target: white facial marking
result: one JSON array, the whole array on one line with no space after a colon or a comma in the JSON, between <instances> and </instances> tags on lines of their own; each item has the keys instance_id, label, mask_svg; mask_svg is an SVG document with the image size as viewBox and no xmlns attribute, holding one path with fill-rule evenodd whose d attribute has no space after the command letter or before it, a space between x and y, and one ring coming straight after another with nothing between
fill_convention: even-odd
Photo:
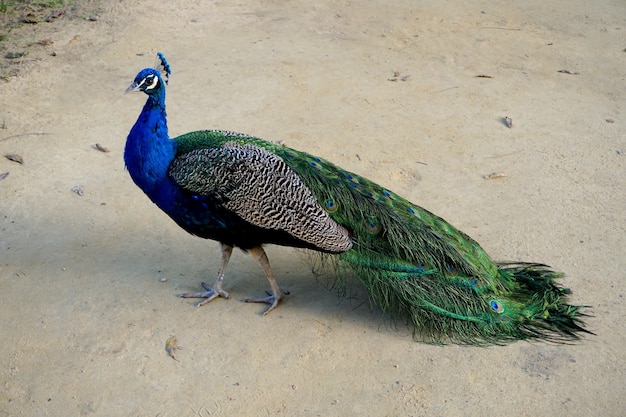
<instances>
[{"instance_id":1,"label":"white facial marking","mask_svg":"<svg viewBox=\"0 0 626 417\"><path fill-rule=\"evenodd\" d=\"M154 76L152 78L151 76L152 82L152 83L146 87L146 90L148 90L152 89L156 87L158 83L158 77ZM145 79L141 82L143 83L146 79Z\"/></svg>"}]
</instances>

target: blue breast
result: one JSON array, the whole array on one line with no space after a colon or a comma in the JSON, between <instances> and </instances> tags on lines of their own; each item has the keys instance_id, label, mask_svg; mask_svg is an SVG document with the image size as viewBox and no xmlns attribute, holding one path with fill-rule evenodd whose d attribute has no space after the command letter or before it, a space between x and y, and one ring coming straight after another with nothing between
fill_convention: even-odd
<instances>
[{"instance_id":1,"label":"blue breast","mask_svg":"<svg viewBox=\"0 0 626 417\"><path fill-rule=\"evenodd\" d=\"M169 138L164 101L164 90L154 95L150 95L139 117L131 130L127 139L124 156L126 166L132 179L156 205L169 215L178 224L190 233L205 237L212 237L216 231L227 228L222 211L216 203L204 196L197 196L186 192L179 187L168 175L169 166L176 155L177 143Z\"/></svg>"}]
</instances>

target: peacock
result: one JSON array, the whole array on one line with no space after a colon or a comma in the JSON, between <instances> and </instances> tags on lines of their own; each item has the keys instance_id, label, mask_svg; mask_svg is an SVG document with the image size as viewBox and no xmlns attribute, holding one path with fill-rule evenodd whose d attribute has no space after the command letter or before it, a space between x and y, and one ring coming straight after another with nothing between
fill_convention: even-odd
<instances>
[{"instance_id":1,"label":"peacock","mask_svg":"<svg viewBox=\"0 0 626 417\"><path fill-rule=\"evenodd\" d=\"M525 339L534 339L565 343L577 340L584 333L592 333L584 328L585 306L569 305L567 298L570 291L555 282L562 275L539 263L495 263L474 240L439 217L365 178L321 158L252 136L225 130L208 130L191 132L172 139L168 134L165 104L166 86L172 71L163 54L157 53L157 67L141 70L127 90L143 92L149 97L127 138L124 154L125 164L133 180L155 204L191 235L220 242L221 262L214 285L202 283L203 291L183 294L179 296L202 298L198 307L218 297L230 297L221 285L234 247L239 248L257 260L266 275L271 290L264 296L242 300L268 304L264 315L275 309L287 293L278 286L263 245L272 244L314 250L331 260L339 280L346 274L356 275L366 289L371 302L392 317L404 319L413 330L414 339L427 342L490 345Z\"/></svg>"}]
</instances>

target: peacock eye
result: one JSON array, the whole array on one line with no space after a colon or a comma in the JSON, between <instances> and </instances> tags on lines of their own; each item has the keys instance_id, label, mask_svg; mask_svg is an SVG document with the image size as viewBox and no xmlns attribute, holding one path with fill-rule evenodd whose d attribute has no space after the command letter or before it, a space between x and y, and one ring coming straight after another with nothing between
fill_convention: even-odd
<instances>
[{"instance_id":1,"label":"peacock eye","mask_svg":"<svg viewBox=\"0 0 626 417\"><path fill-rule=\"evenodd\" d=\"M497 313L500 314L504 312L504 308L502 304L499 302L495 300L491 300L493 301L490 301L491 308Z\"/></svg>"},{"instance_id":2,"label":"peacock eye","mask_svg":"<svg viewBox=\"0 0 626 417\"><path fill-rule=\"evenodd\" d=\"M146 76L144 84L146 90L147 89L151 89L155 87L157 83L157 79L153 74Z\"/></svg>"}]
</instances>

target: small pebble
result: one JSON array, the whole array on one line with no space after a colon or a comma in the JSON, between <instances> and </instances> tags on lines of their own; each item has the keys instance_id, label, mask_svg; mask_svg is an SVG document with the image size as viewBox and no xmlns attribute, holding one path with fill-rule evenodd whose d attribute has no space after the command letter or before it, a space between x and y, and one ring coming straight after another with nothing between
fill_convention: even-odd
<instances>
[{"instance_id":1,"label":"small pebble","mask_svg":"<svg viewBox=\"0 0 626 417\"><path fill-rule=\"evenodd\" d=\"M98 143L97 142L94 146L94 148L102 152L106 153L110 152L110 150L102 145Z\"/></svg>"},{"instance_id":2,"label":"small pebble","mask_svg":"<svg viewBox=\"0 0 626 417\"><path fill-rule=\"evenodd\" d=\"M507 175L506 173L498 172L494 172L483 176L483 179L489 180L494 179L502 178L507 177Z\"/></svg>"},{"instance_id":3,"label":"small pebble","mask_svg":"<svg viewBox=\"0 0 626 417\"><path fill-rule=\"evenodd\" d=\"M84 186L82 185L77 185L73 187L72 187L71 191L80 196L83 196L84 194Z\"/></svg>"},{"instance_id":4,"label":"small pebble","mask_svg":"<svg viewBox=\"0 0 626 417\"><path fill-rule=\"evenodd\" d=\"M10 59L17 59L26 56L28 52L24 51L20 52L9 52L5 54L5 58Z\"/></svg>"},{"instance_id":5,"label":"small pebble","mask_svg":"<svg viewBox=\"0 0 626 417\"><path fill-rule=\"evenodd\" d=\"M167 282L167 278L165 277L163 277L158 280L161 282Z\"/></svg>"},{"instance_id":6,"label":"small pebble","mask_svg":"<svg viewBox=\"0 0 626 417\"><path fill-rule=\"evenodd\" d=\"M28 13L22 18L22 22L24 23L35 24L39 23L42 20L33 13Z\"/></svg>"},{"instance_id":7,"label":"small pebble","mask_svg":"<svg viewBox=\"0 0 626 417\"><path fill-rule=\"evenodd\" d=\"M20 155L16 154L6 154L5 157L6 158L11 161L16 162L20 164L24 164L24 160L23 159Z\"/></svg>"}]
</instances>

